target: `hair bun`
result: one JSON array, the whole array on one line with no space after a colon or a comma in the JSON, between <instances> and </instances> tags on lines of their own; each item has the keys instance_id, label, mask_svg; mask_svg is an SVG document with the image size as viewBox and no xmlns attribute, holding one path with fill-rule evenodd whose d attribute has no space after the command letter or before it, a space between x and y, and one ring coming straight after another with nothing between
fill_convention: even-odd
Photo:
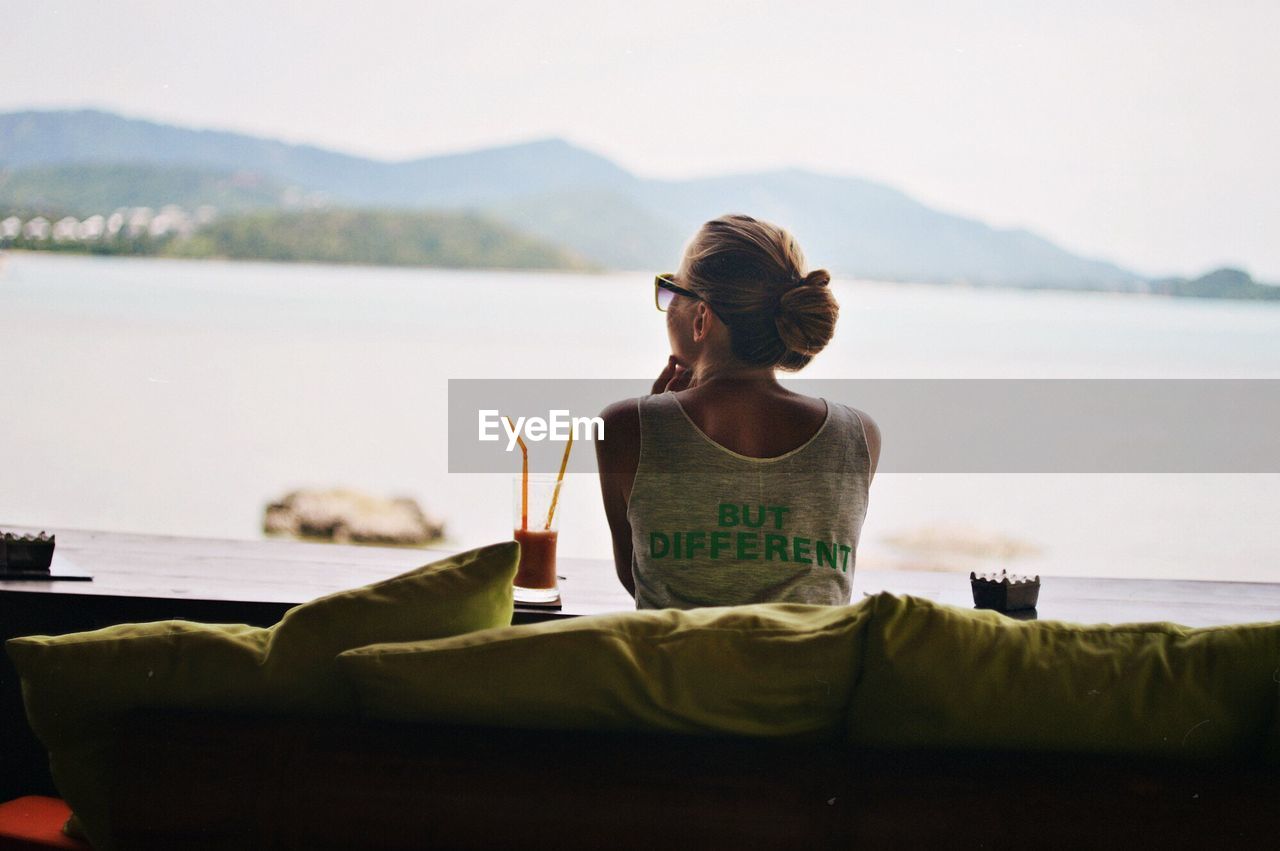
<instances>
[{"instance_id":1,"label":"hair bun","mask_svg":"<svg viewBox=\"0 0 1280 851\"><path fill-rule=\"evenodd\" d=\"M825 287L829 285L831 278L829 272L825 269L817 269L812 271L799 281L799 286L812 286Z\"/></svg>"},{"instance_id":2,"label":"hair bun","mask_svg":"<svg viewBox=\"0 0 1280 851\"><path fill-rule=\"evenodd\" d=\"M833 336L838 313L838 304L829 288L830 274L826 269L818 269L810 272L795 286L783 292L778 300L778 311L775 321L779 336L790 353L811 356L817 354L827 345Z\"/></svg>"}]
</instances>

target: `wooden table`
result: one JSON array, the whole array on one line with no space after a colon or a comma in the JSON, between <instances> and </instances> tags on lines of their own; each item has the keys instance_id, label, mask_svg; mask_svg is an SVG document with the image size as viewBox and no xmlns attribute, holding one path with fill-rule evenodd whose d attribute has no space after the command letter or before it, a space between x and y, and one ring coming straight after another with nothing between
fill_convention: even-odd
<instances>
[{"instance_id":1,"label":"wooden table","mask_svg":"<svg viewBox=\"0 0 1280 851\"><path fill-rule=\"evenodd\" d=\"M121 623L180 618L206 622L272 625L288 608L316 597L397 575L448 554L445 550L339 545L280 540L240 541L57 529L57 555L94 574L92 582L0 582L0 638L32 634L57 634ZM1085 622L1171 621L1193 627L1280 619L1280 584L1043 577L1039 618ZM52 793L41 749L26 727L16 675L6 656L0 666L0 801L31 790ZM630 610L635 605L617 579L610 559L561 559L559 566L563 610L556 612L516 607L515 623ZM855 576L854 599L886 589L967 607L973 606L967 576L951 572L859 572ZM0 524L2 530L33 533L40 530Z\"/></svg>"},{"instance_id":2,"label":"wooden table","mask_svg":"<svg viewBox=\"0 0 1280 851\"><path fill-rule=\"evenodd\" d=\"M279 540L245 541L58 529L57 553L94 574L93 582L0 582L0 623L8 624L9 615L27 620L30 612L47 606L72 629L82 629L100 613L151 610L159 620L170 617L271 625L290 607L329 593L384 579L440 558L457 550L361 546ZM1093 623L1171 621L1192 627L1280 619L1280 584L1110 578L1044 577L1038 618ZM515 622L632 610L634 602L618 581L611 560L566 558L558 562L563 609L555 612L517 606ZM967 575L950 572L860 570L855 574L854 597L886 590L971 608L972 599ZM37 533L30 527L0 525L1 530Z\"/></svg>"},{"instance_id":3,"label":"wooden table","mask_svg":"<svg viewBox=\"0 0 1280 851\"><path fill-rule=\"evenodd\" d=\"M452 554L456 549L346 545L277 539L245 541L58 529L56 555L93 574L91 582L0 582L0 601L20 594L24 606L56 605L60 611L81 610L72 617L83 621L88 610L120 611L141 606L154 611L159 619L178 617L196 618L181 612L219 612L223 622L275 623L287 608L332 593L388 578ZM516 622L630 609L634 602L617 580L610 562L591 559L560 559L563 611L519 608ZM0 526L10 532L37 532L27 527Z\"/></svg>"}]
</instances>

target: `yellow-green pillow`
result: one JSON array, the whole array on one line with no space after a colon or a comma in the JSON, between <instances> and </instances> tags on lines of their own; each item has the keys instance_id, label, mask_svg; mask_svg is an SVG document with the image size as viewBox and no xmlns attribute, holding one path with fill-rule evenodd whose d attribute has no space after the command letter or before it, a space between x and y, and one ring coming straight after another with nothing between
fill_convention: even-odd
<instances>
[{"instance_id":1,"label":"yellow-green pillow","mask_svg":"<svg viewBox=\"0 0 1280 851\"><path fill-rule=\"evenodd\" d=\"M377 642L402 642L457 635L511 624L513 612L513 581L519 558L519 545L513 540L461 553L378 583L325 596L289 610L273 629L264 664L266 677L274 684L273 694L282 700L282 709L352 711L348 686L334 673L333 660L339 652Z\"/></svg>"},{"instance_id":2,"label":"yellow-green pillow","mask_svg":"<svg viewBox=\"0 0 1280 851\"><path fill-rule=\"evenodd\" d=\"M272 630L238 624L210 624L173 620L158 622L116 625L92 631L55 636L32 636L10 639L5 646L20 676L28 719L34 732L46 745L100 735L109 719L140 706L194 707L256 705L263 697L262 663Z\"/></svg>"},{"instance_id":3,"label":"yellow-green pillow","mask_svg":"<svg viewBox=\"0 0 1280 851\"><path fill-rule=\"evenodd\" d=\"M50 753L50 765L57 786L97 848L111 847L110 817L105 800L112 768L108 755L118 718L139 707L344 714L354 711L350 693L334 669L333 657L340 651L378 641L400 641L437 637L509 624L513 613L512 584L518 560L518 545L512 541L460 553L380 582L329 595L289 610L278 624L266 629L237 624L208 624L180 621L127 624L60 636L31 636L9 640L5 646L20 675L29 723Z\"/></svg>"},{"instance_id":4,"label":"yellow-green pillow","mask_svg":"<svg viewBox=\"0 0 1280 851\"><path fill-rule=\"evenodd\" d=\"M112 781L110 750L117 721L125 712L142 706L254 708L265 696L260 666L270 631L248 626L167 621L141 624L124 624L83 633L10 639L5 645L21 677L28 721L49 752L50 769L59 793L79 817L95 849L110 848L110 815L106 793Z\"/></svg>"},{"instance_id":5,"label":"yellow-green pillow","mask_svg":"<svg viewBox=\"0 0 1280 851\"><path fill-rule=\"evenodd\" d=\"M867 613L865 606L834 607L798 604L758 604L733 607L633 611L511 627L426 642L372 645L340 654L339 668L353 684L363 715L381 719L584 730L636 730L759 736L805 736L838 731L856 677Z\"/></svg>"},{"instance_id":6,"label":"yellow-green pillow","mask_svg":"<svg viewBox=\"0 0 1280 851\"><path fill-rule=\"evenodd\" d=\"M994 612L969 610L883 593L875 598L861 680L854 695L849 720L849 739L856 744L893 747L999 748L1184 757L1260 757L1278 707L1274 674L1280 666L1280 623L1193 629L1162 623L1088 626L1056 622L1015 621Z\"/></svg>"}]
</instances>

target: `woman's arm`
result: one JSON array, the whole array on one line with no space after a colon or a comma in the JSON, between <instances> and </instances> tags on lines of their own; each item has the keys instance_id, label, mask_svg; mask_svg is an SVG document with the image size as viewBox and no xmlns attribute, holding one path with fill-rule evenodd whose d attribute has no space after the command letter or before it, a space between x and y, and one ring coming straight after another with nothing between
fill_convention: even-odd
<instances>
[{"instance_id":1,"label":"woman's arm","mask_svg":"<svg viewBox=\"0 0 1280 851\"><path fill-rule=\"evenodd\" d=\"M640 447L638 400L630 399L610 405L600 415L604 422L604 439L595 442L602 497L611 534L616 572L621 583L631 595L635 595L634 579L632 573L632 532L627 515L630 495L638 461Z\"/></svg>"}]
</instances>

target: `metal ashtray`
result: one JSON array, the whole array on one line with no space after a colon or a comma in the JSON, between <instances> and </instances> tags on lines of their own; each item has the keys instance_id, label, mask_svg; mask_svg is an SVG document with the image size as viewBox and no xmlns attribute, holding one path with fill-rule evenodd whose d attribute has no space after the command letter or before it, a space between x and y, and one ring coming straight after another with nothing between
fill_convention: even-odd
<instances>
[{"instance_id":1,"label":"metal ashtray","mask_svg":"<svg viewBox=\"0 0 1280 851\"><path fill-rule=\"evenodd\" d=\"M999 574L978 574L971 572L970 576L975 608L988 609L1005 612L1033 609L1037 606L1041 578L1037 575L1033 577L1011 575L1002 570Z\"/></svg>"}]
</instances>

